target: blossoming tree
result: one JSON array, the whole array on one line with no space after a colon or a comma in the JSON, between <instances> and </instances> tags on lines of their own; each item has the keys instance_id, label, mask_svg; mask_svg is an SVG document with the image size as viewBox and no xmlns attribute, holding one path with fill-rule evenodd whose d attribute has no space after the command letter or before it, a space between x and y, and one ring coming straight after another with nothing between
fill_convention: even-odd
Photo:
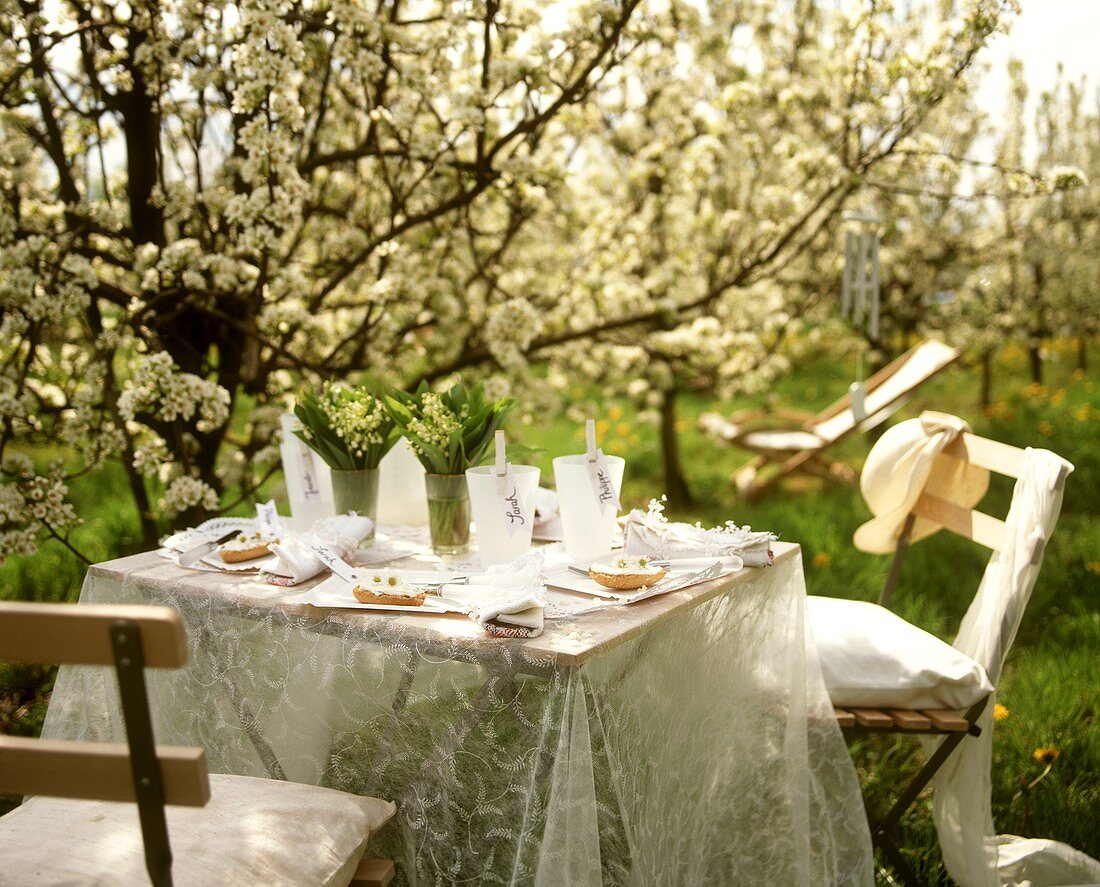
<instances>
[{"instance_id":1,"label":"blossoming tree","mask_svg":"<svg viewBox=\"0 0 1100 887\"><path fill-rule=\"evenodd\" d=\"M1095 312L1088 307L1097 273L1096 247L1100 229L1097 207L1095 176L1100 175L1097 115L1085 111L1083 87L1060 82L1054 91L1040 96L1034 122L1037 150L1031 158L1024 148L1029 128L1025 112L1028 91L1021 64L1013 61L1010 65L1008 108L999 135L996 161L984 177L978 192L987 196L983 222L972 237L979 257L944 321L956 339L979 354L983 365L982 406L990 404L992 382L989 356L1007 339L1015 339L1027 349L1033 382L1042 382L1042 342L1055 335L1078 338L1080 363L1086 361L1086 344L1097 332Z\"/></svg>"},{"instance_id":2,"label":"blossoming tree","mask_svg":"<svg viewBox=\"0 0 1100 887\"><path fill-rule=\"evenodd\" d=\"M1006 0L973 0L933 34L897 28L907 20L884 4L858 3L841 12L803 0L792 18L773 0L698 7L677 3L638 10L639 0L592 0L571 5L427 2L324 0L57 2L0 1L0 466L0 552L31 551L43 532L63 540L77 518L66 497L70 477L120 459L149 544L163 516L186 522L246 498L276 469L275 420L301 382L368 371L404 385L473 370L528 384L530 362L549 362L552 380L595 370L618 389L632 373L646 386L637 396L677 390L685 377L704 372L733 384L772 367L765 326L781 327L793 301L775 282L806 254L865 175L911 137L1005 16ZM47 442L61 458L43 465Z\"/></svg>"},{"instance_id":3,"label":"blossoming tree","mask_svg":"<svg viewBox=\"0 0 1100 887\"><path fill-rule=\"evenodd\" d=\"M602 394L629 395L660 421L666 492L674 505L689 496L677 450L675 397L688 386L714 386L720 394L758 389L787 366L779 345L812 304L826 301L830 281L838 279L821 260L835 251L830 235L842 209L872 173L915 142L929 114L952 90L1004 13L1001 4L979 4L944 22L930 37L924 8L900 12L871 3L839 11L809 2L798 4L797 16L780 16L773 2L699 5L675 2L634 16L628 29L643 34L628 62L603 80L593 101L572 110L560 138L570 165L541 197L554 211L533 215L511 248L522 259L500 278L486 315L519 318L508 332L513 353L502 359L500 344L470 345L439 369L451 371L493 358L521 373L526 359L550 363L550 380L566 390L579 380L597 383Z\"/></svg>"},{"instance_id":4,"label":"blossoming tree","mask_svg":"<svg viewBox=\"0 0 1100 887\"><path fill-rule=\"evenodd\" d=\"M336 378L361 369L385 370L392 378L413 377L446 338L468 270L457 233L468 210L489 192L509 192L532 179L531 159L550 120L585 96L621 59L623 29L638 1L578 3L570 16L544 21L537 3L498 4L307 2L40 2L0 3L0 192L0 450L4 473L0 550L29 552L43 529L61 539L77 518L66 502L68 477L120 457L149 543L157 536L157 513L189 520L216 508L227 489L246 497L274 468L274 419L301 374ZM30 462L27 448L49 441L71 448L72 458L43 468Z\"/></svg>"}]
</instances>

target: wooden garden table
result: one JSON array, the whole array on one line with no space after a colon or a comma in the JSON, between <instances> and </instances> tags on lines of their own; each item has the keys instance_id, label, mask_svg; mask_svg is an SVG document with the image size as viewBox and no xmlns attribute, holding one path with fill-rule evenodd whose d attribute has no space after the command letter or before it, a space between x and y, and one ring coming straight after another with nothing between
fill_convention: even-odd
<instances>
[{"instance_id":1,"label":"wooden garden table","mask_svg":"<svg viewBox=\"0 0 1100 887\"><path fill-rule=\"evenodd\" d=\"M399 816L370 852L395 858L407 882L454 883L461 881L552 884L742 882L746 871L772 883L867 882L871 863L858 785L803 627L804 584L799 546L778 542L774 567L752 569L636 603L551 622L537 639L497 639L464 616L322 610L294 601L299 589L274 588L251 576L187 571L150 552L91 566L80 601L166 603L180 610L188 629L192 661L179 672L148 673L158 741L206 747L211 770L311 782L398 800ZM60 673L47 719L45 735L120 741L125 735L109 671L68 667Z\"/></svg>"}]
</instances>

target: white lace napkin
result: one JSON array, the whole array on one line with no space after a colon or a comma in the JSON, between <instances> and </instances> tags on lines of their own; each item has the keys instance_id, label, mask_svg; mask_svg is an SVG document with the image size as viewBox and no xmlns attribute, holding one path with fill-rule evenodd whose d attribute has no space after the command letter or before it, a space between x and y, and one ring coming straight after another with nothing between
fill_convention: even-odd
<instances>
[{"instance_id":1,"label":"white lace napkin","mask_svg":"<svg viewBox=\"0 0 1100 887\"><path fill-rule=\"evenodd\" d=\"M537 637L542 633L544 625L544 603L533 593L507 600L483 605L475 609L471 614L474 620L493 635L504 637Z\"/></svg>"},{"instance_id":2,"label":"white lace napkin","mask_svg":"<svg viewBox=\"0 0 1100 887\"><path fill-rule=\"evenodd\" d=\"M509 564L496 564L475 580L482 597L491 600L476 603L471 610L471 618L493 635L501 637L536 637L543 632L546 588L541 575L544 552L536 549L528 552Z\"/></svg>"},{"instance_id":3,"label":"white lace napkin","mask_svg":"<svg viewBox=\"0 0 1100 887\"><path fill-rule=\"evenodd\" d=\"M272 545L270 550L276 557L275 562L266 564L260 577L275 585L293 586L312 578L328 568L313 551L312 546L323 545L343 559L347 560L358 547L359 541L369 533L373 524L369 518L351 514L323 518L314 523L307 533L300 535L291 535Z\"/></svg>"},{"instance_id":4,"label":"white lace napkin","mask_svg":"<svg viewBox=\"0 0 1100 887\"><path fill-rule=\"evenodd\" d=\"M692 525L681 522L671 522L664 516L662 504L655 500L650 502L647 513L635 508L629 513L624 525L625 552L632 555L647 555L661 559L713 557L739 557L746 566L768 566L775 562L770 543L778 537L770 532L752 531L749 526L739 527L731 521L722 526L705 529L699 524Z\"/></svg>"}]
</instances>

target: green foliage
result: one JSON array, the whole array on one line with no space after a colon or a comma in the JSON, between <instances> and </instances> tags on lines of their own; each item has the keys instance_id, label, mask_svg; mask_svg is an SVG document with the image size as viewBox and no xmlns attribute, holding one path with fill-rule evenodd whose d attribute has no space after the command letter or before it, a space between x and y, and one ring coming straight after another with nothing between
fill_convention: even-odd
<instances>
[{"instance_id":1,"label":"green foliage","mask_svg":"<svg viewBox=\"0 0 1100 887\"><path fill-rule=\"evenodd\" d=\"M321 395L309 392L302 396L293 409L303 428L294 433L316 452L333 470L357 470L377 468L381 460L401 436L380 397L366 387L353 388L326 385Z\"/></svg>"},{"instance_id":2,"label":"green foliage","mask_svg":"<svg viewBox=\"0 0 1100 887\"><path fill-rule=\"evenodd\" d=\"M460 474L486 460L496 432L515 405L512 398L502 398L492 401L486 400L481 382L469 388L461 381L442 394L431 391L425 381L412 393L396 390L385 396L385 402L395 423L428 473L436 474Z\"/></svg>"}]
</instances>

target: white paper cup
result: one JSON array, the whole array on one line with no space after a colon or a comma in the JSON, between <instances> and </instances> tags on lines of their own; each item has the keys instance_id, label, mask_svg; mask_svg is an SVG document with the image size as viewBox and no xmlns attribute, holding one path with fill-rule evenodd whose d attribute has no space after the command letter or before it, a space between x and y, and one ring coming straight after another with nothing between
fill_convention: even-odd
<instances>
[{"instance_id":1,"label":"white paper cup","mask_svg":"<svg viewBox=\"0 0 1100 887\"><path fill-rule=\"evenodd\" d=\"M610 506L602 511L592 486L585 454L556 457L553 461L565 546L568 555L575 559L597 558L610 550L617 517L617 510ZM616 493L620 495L626 460L616 456L604 456L614 483Z\"/></svg>"},{"instance_id":2,"label":"white paper cup","mask_svg":"<svg viewBox=\"0 0 1100 887\"><path fill-rule=\"evenodd\" d=\"M536 466L513 465L511 470L516 488L505 491L508 496L518 495L526 520L511 533L500 500L494 466L483 466L467 469L466 475L473 521L476 528L480 560L483 570L494 564L508 563L529 550L534 520L535 498L541 470Z\"/></svg>"}]
</instances>

